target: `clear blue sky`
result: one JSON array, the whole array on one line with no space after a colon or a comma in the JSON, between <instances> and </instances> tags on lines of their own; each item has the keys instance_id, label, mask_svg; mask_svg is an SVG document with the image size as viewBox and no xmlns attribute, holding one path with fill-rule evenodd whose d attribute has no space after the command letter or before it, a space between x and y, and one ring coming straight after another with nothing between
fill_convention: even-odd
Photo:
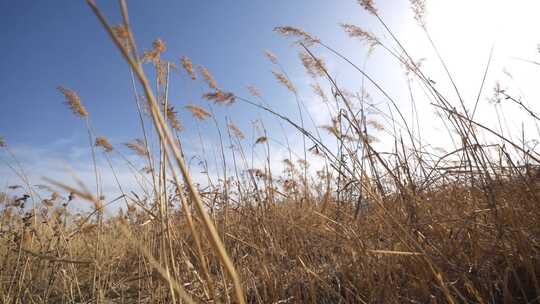
<instances>
[{"instance_id":1,"label":"clear blue sky","mask_svg":"<svg viewBox=\"0 0 540 304\"><path fill-rule=\"evenodd\" d=\"M3 42L0 64L0 83L2 110L0 114L0 132L11 144L22 143L40 146L61 138L82 138L82 124L68 112L56 87L62 85L76 90L91 114L95 129L116 140L126 140L134 136L132 130L138 127L127 68L84 1L65 0L61 1L11 1L1 0L0 5L0 38ZM288 46L289 42L271 31L275 25L298 25L319 35L331 36L333 31L339 31L336 22L365 14L354 1L166 1L128 1L132 22L140 48L150 48L153 40L159 36L167 42L168 52L165 58L177 61L180 55L186 55L209 68L222 87L232 90L244 89L247 84L257 84L268 94L267 84L275 91L276 86L271 77L269 65L262 55L264 49L275 50L285 63L296 61L296 52ZM174 104L196 101L203 89L177 77L173 79L171 98ZM111 20L118 22L117 1L97 1Z\"/></svg>"}]
</instances>

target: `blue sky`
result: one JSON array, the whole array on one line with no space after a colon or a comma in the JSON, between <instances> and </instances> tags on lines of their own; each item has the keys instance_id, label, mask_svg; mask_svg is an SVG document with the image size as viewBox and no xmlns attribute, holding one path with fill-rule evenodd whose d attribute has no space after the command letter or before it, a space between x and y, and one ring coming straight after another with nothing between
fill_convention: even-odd
<instances>
[{"instance_id":1,"label":"blue sky","mask_svg":"<svg viewBox=\"0 0 540 304\"><path fill-rule=\"evenodd\" d=\"M0 104L0 132L36 179L55 171L63 160L79 171L89 168L89 156L84 124L70 113L55 87L62 85L77 91L90 114L93 127L97 135L106 135L115 146L141 136L127 67L94 16L84 2L71 0L39 1L22 0L14 1L0 0L0 39L5 42L0 51ZM362 44L347 37L339 27L338 22L353 23L373 32L388 42L388 37L373 17L364 12L355 0L323 1L255 0L251 1L169 0L153 1L129 0L131 20L139 49L150 49L153 39L162 38L169 48L163 58L177 62L184 55L209 68L221 88L246 96L246 85L256 85L275 110L296 118L294 97L276 82L271 73L272 65L262 56L265 49L275 52L297 86L316 123L320 125L329 120L325 107L315 101L309 89L310 80L299 63L297 51L290 42L271 30L278 25L298 26L319 37L361 65L394 96L405 110L410 108L402 70L387 54L377 49L365 63L366 49ZM503 68L512 72L524 95L533 100L537 95L534 79L538 79L538 70L509 58L516 56L537 60L536 44L540 41L538 21L534 13L538 5L526 0L517 0L515 6L507 7L502 0L454 1L432 0L427 3L430 30L467 100L469 106L474 101L491 45L497 41L493 67L488 79L481 117L492 123L493 110L485 100L491 93L492 84L503 77ZM426 69L444 92L452 93L440 66L415 23L406 0L375 1L382 16L416 58L427 58ZM225 114L249 134L252 120L262 117L275 138L282 141L275 119L250 107L238 104L228 108L213 107L219 120L223 124ZM171 79L170 101L178 110L188 103L209 104L199 98L208 89L200 82L193 82L184 74L174 74ZM210 148L215 148L216 135L211 126L196 122L182 109L179 116L187 127L185 148L194 153L200 152L197 131L202 134ZM325 60L332 74L352 91L359 90L362 77L324 50L314 49ZM112 23L120 23L117 1L97 1ZM425 118L422 132L438 132L441 126L433 126L435 119ZM15 180L3 167L0 187ZM429 104L420 104L421 111L427 115L433 112ZM449 139L439 135L432 137L435 142L447 143ZM386 102L375 92L371 92L379 103Z\"/></svg>"},{"instance_id":2,"label":"blue sky","mask_svg":"<svg viewBox=\"0 0 540 304\"><path fill-rule=\"evenodd\" d=\"M2 30L0 37L5 42L0 63L0 90L5 93L2 98L3 110L0 117L0 131L12 143L28 143L34 145L44 145L59 138L80 137L82 126L66 109L56 88L60 84L78 91L90 113L96 129L105 130L108 136L125 140L134 136L131 132L137 125L126 64L122 60L84 1L23 1L0 1ZM129 1L130 12L139 47L150 48L153 40L159 36L166 41L169 51L165 58L178 61L179 55L188 55L194 62L206 65L221 85L232 90L244 88L249 83L267 79L260 74L268 74L269 66L261 54L264 49L283 48L290 43L271 31L274 26L282 24L295 24L322 33L329 27L336 29L336 21L352 10L357 16L363 13L355 3L346 1L337 6L327 1L315 1L306 6L306 2L286 1L175 1L154 2L142 1ZM197 97L200 89L193 96L183 94L182 90L193 89L188 81L176 77L172 94L180 102ZM98 1L111 20L119 20L115 1ZM296 59L295 52L283 53L284 64Z\"/></svg>"},{"instance_id":3,"label":"blue sky","mask_svg":"<svg viewBox=\"0 0 540 304\"><path fill-rule=\"evenodd\" d=\"M0 1L2 31L0 37L5 42L0 63L0 89L3 93L0 117L0 132L35 176L46 175L54 168L40 164L50 157L65 161L80 170L79 162L89 162L84 124L70 113L55 87L62 85L77 91L89 112L96 135L106 135L115 146L141 136L127 65L123 61L85 2L69 1ZM344 19L353 19L367 16L354 1L342 1L339 5L326 1L240 1L161 1L157 2L139 1L128 1L131 19L140 49L151 48L152 41L159 37L167 43L168 51L164 58L178 63L181 54L188 56L197 64L202 64L209 68L221 87L246 95L246 85L256 85L273 105L283 112L296 109L290 94L278 86L270 72L271 66L263 55L265 48L275 52L292 77L302 74L295 51L290 42L271 31L277 25L295 25L331 38L332 42L353 43L338 29L337 22ZM178 110L187 103L206 103L199 98L207 89L201 82L193 82L184 75L172 75L170 101ZM225 115L230 115L237 125L249 128L251 120L258 118L255 109L244 106L227 109L216 109L221 123ZM113 24L120 20L116 1L97 1ZM193 122L187 113L181 111L180 116L189 130L193 130ZM201 127L200 131L204 136L213 129ZM198 152L198 142L192 142L195 148ZM36 172L45 168L48 172Z\"/></svg>"}]
</instances>

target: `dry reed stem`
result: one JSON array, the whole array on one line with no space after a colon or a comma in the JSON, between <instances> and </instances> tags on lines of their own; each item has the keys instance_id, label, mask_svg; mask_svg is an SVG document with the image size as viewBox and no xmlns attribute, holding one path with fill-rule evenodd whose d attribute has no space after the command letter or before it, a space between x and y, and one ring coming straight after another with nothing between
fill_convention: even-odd
<instances>
[{"instance_id":1,"label":"dry reed stem","mask_svg":"<svg viewBox=\"0 0 540 304\"><path fill-rule=\"evenodd\" d=\"M196 209L203 220L204 226L209 236L213 248L215 249L219 256L233 282L236 300L240 303L245 303L245 299L244 294L239 277L234 266L229 257L227 252L211 219L205 210L199 193L191 179L191 176L183 159L182 154L175 140L172 136L159 110L156 100L140 64L136 63L114 34L111 27L95 4L93 0L87 0L87 2L102 24L109 34L113 41L119 49L126 60L134 70L140 82L144 89L151 112L154 124L159 135L162 140L167 143L166 148L171 150L179 167L194 201Z\"/></svg>"}]
</instances>

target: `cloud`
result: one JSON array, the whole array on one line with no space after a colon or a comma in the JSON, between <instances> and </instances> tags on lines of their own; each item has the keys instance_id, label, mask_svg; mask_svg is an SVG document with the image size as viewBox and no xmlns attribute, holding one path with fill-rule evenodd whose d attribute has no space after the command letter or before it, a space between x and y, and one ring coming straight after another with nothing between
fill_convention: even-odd
<instances>
[{"instance_id":1,"label":"cloud","mask_svg":"<svg viewBox=\"0 0 540 304\"><path fill-rule=\"evenodd\" d=\"M0 167L0 191L4 191L8 185L19 185L26 186L24 182L19 175L23 174L38 193L46 197L48 193L40 192L36 185L50 185L43 178L47 178L68 185L77 187L77 179L81 181L90 192L95 193L96 183L91 154L89 147L73 146L64 151L59 151L57 146L70 145L70 141L66 140L58 145L53 144L48 147L33 147L21 145L9 147L11 153L4 152L0 154L3 161ZM135 191L139 193L143 192L147 186L141 174L135 170L143 168L143 162L135 156L128 155L125 159L118 154L110 153L110 160L114 170L114 174L101 150L96 152L96 165L100 178L100 186L107 202L121 195L118 182L125 192ZM86 203L78 202L76 208L87 208ZM127 163L128 161L136 168L131 168ZM67 196L63 191L59 191L62 195Z\"/></svg>"}]
</instances>

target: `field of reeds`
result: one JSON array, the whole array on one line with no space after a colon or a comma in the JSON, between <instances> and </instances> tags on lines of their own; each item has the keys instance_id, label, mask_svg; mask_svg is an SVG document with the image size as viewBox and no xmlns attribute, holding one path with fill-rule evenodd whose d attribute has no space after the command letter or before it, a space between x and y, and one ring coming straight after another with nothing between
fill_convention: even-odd
<instances>
[{"instance_id":1,"label":"field of reeds","mask_svg":"<svg viewBox=\"0 0 540 304\"><path fill-rule=\"evenodd\" d=\"M373 1L362 0L358 3L384 27L394 46L353 24L341 24L351 39L360 39L369 48L378 48L391 57L424 92L429 104L439 115L456 147L450 151L433 150L418 133L396 101L359 65L312 34L291 26L275 27L275 31L293 42L308 75L317 81L312 90L328 107L332 120L319 128L308 128L309 114L303 107L301 95L274 53L266 53L279 87L283 85L297 102L298 115L288 116L273 108L255 87L250 87L251 96L242 96L221 88L208 69L184 56L176 62L166 61L167 43L157 38L149 51L140 52L136 43L137 32L132 33L126 0L118 0L121 19L112 24L93 0L85 1L129 67L136 107L140 117L141 133L122 148L131 150L144 164L143 169L124 157L140 187L138 193L116 176L117 169L110 159L119 148L92 130L91 117L76 89L58 86L59 96L87 128L96 184L83 184L73 171L73 181L45 180L45 186L36 187L6 140L0 138L0 146L7 165L20 179L20 184L1 189L0 198L0 303L459 303L538 303L540 299L540 178L539 155L525 138L514 140L475 118L476 107L466 106L458 91L450 97L442 93L381 17ZM222 126L205 104L172 104L167 97L172 69L208 86L203 98L216 107L245 106L271 115L275 123L295 130L302 140L299 151L288 146L290 158L277 160L271 153L272 136L262 124L251 142L231 120ZM216 129L222 142L215 150L222 171L203 184L195 180L184 155L183 126L176 114L180 107ZM341 86L315 51L322 49L351 66L365 83L385 100L384 111L376 107L366 89L355 92ZM522 99L496 86L492 102L511 102L536 123L540 118ZM97 161L104 158L116 179L117 197L105 197ZM412 5L417 22L431 40L424 19L425 1L413 0ZM254 147L264 152L262 166L250 167ZM90 205L85 212L72 213L73 203ZM373 112L386 113L385 123L372 117ZM377 143L379 133L391 139L384 144ZM321 166L314 170L309 165L315 158ZM282 171L276 172L274 162L282 162Z\"/></svg>"}]
</instances>

